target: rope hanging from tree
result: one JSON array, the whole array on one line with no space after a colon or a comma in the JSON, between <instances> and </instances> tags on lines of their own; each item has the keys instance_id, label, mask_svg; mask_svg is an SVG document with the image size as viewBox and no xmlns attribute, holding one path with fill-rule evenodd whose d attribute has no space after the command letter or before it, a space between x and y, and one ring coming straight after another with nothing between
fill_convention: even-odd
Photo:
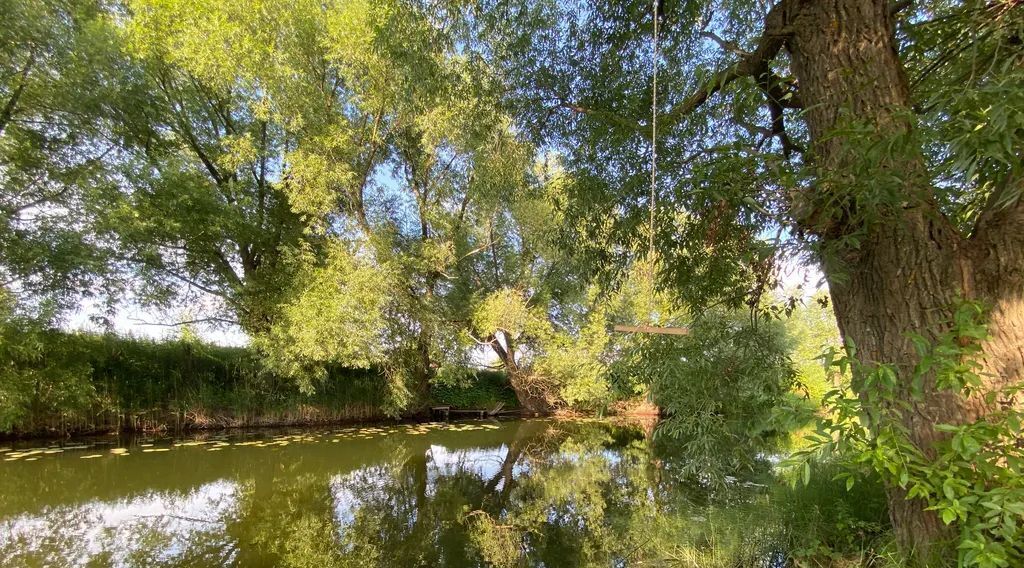
<instances>
[{"instance_id":1,"label":"rope hanging from tree","mask_svg":"<svg viewBox=\"0 0 1024 568\"><path fill-rule=\"evenodd\" d=\"M651 125L651 158L650 162L651 184L649 207L649 221L648 234L649 238L648 265L648 278L653 288L655 215L657 191L657 107L658 85L657 85L659 62L659 47L658 38L659 26L658 5L661 0L653 0L653 7L652 11L653 19L652 51L653 55L652 64L652 97L651 114L652 118ZM653 293L651 297L653 303Z\"/></svg>"},{"instance_id":2,"label":"rope hanging from tree","mask_svg":"<svg viewBox=\"0 0 1024 568\"><path fill-rule=\"evenodd\" d=\"M652 40L652 82L651 131L650 188L648 239L648 257L647 276L650 293L648 304L649 318L654 310L654 298L655 222L657 191L657 118L659 51L659 0L652 0L653 31ZM681 327L667 327L651 325L632 326L616 325L612 329L617 332L634 333L651 333L677 335L687 335L689 330Z\"/></svg>"}]
</instances>

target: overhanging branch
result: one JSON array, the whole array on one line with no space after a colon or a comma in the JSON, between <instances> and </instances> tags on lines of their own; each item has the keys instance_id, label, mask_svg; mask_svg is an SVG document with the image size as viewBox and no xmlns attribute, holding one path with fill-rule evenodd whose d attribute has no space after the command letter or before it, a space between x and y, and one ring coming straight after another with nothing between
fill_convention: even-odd
<instances>
[{"instance_id":1,"label":"overhanging branch","mask_svg":"<svg viewBox=\"0 0 1024 568\"><path fill-rule=\"evenodd\" d=\"M235 325L240 325L240 322L232 319L219 317L206 317L196 319L173 322L153 322L144 320L140 318L128 318L133 322L140 325L167 327L177 327L198 324L211 323Z\"/></svg>"},{"instance_id":2,"label":"overhanging branch","mask_svg":"<svg viewBox=\"0 0 1024 568\"><path fill-rule=\"evenodd\" d=\"M770 63L782 48L790 35L789 19L795 0L783 0L772 8L766 18L765 29L752 52L744 53L736 63L714 74L689 96L669 111L662 120L667 127L678 122L698 109L711 97L736 80L747 77L757 78L770 72Z\"/></svg>"}]
</instances>

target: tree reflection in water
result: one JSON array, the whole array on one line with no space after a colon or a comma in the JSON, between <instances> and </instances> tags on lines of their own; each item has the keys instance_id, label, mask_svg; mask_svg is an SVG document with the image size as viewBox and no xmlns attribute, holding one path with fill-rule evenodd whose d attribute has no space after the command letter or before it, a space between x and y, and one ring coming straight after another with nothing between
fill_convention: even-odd
<instances>
[{"instance_id":1,"label":"tree reflection in water","mask_svg":"<svg viewBox=\"0 0 1024 568\"><path fill-rule=\"evenodd\" d=\"M474 441L468 433L444 432L421 436L394 434L375 440L373 450L345 460L346 444L314 444L261 460L256 452L246 456L250 467L221 472L229 476L179 491L168 488L125 499L49 505L38 511L9 516L0 508L0 559L5 565L174 566L288 566L292 567L375 566L771 566L783 535L772 520L764 489L736 482L726 487L705 487L697 480L676 478L671 463L682 458L657 449L644 429L589 422L524 421L504 424L490 436Z\"/></svg>"}]
</instances>

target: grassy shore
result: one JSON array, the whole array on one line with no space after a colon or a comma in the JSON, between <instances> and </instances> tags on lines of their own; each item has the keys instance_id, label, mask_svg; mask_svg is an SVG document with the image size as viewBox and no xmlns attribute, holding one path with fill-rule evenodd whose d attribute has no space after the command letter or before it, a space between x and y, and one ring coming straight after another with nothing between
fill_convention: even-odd
<instances>
[{"instance_id":1,"label":"grassy shore","mask_svg":"<svg viewBox=\"0 0 1024 568\"><path fill-rule=\"evenodd\" d=\"M310 425L387 419L384 378L378 370L334 367L312 393L301 391L294 381L267 372L253 350L183 341L155 341L104 335L41 330L6 329L0 349L0 436L15 437L80 434L120 430L177 430L255 426ZM431 399L416 405L409 413L437 404L463 408L489 408L501 401L507 409L516 407L515 396L503 373L481 372L458 386L439 385L431 391Z\"/></svg>"}]
</instances>

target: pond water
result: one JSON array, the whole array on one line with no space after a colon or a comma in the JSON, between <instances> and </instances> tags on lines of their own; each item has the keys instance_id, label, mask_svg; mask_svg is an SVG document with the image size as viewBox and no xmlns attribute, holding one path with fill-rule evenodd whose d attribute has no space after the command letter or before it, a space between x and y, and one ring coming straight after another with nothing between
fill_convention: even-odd
<instances>
[{"instance_id":1,"label":"pond water","mask_svg":"<svg viewBox=\"0 0 1024 568\"><path fill-rule=\"evenodd\" d=\"M782 566L778 533L765 519L767 495L763 485L737 480L716 487L674 475L673 459L654 450L649 428L592 421L521 420L237 432L175 438L112 438L47 445L0 445L0 566L453 566Z\"/></svg>"}]
</instances>

